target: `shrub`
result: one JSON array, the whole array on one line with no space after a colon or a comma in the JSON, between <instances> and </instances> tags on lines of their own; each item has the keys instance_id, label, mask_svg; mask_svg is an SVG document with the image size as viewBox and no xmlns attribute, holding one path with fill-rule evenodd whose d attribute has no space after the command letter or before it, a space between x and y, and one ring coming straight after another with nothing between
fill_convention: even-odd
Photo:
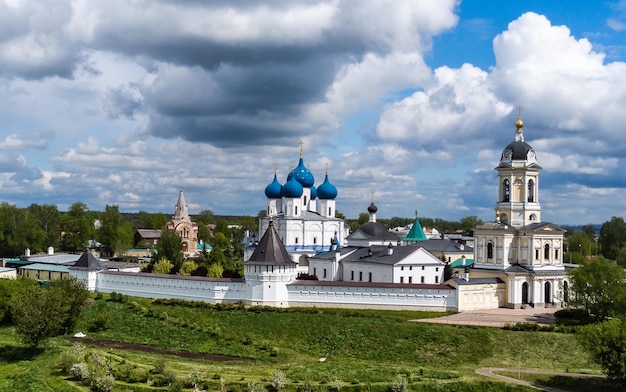
<instances>
[{"instance_id":1,"label":"shrub","mask_svg":"<svg viewBox=\"0 0 626 392\"><path fill-rule=\"evenodd\" d=\"M87 379L89 376L89 372L87 363L83 362L73 364L69 370L69 374L73 379L81 381Z\"/></svg>"},{"instance_id":2,"label":"shrub","mask_svg":"<svg viewBox=\"0 0 626 392\"><path fill-rule=\"evenodd\" d=\"M88 328L89 333L90 332L98 332L106 330L110 327L110 317L109 313L105 312L101 313L99 313L97 317L96 317Z\"/></svg>"},{"instance_id":3,"label":"shrub","mask_svg":"<svg viewBox=\"0 0 626 392\"><path fill-rule=\"evenodd\" d=\"M409 390L408 385L408 381L406 377L401 375L398 375L394 380L391 387L391 392L406 392Z\"/></svg>"},{"instance_id":4,"label":"shrub","mask_svg":"<svg viewBox=\"0 0 626 392\"><path fill-rule=\"evenodd\" d=\"M108 392L112 391L114 386L115 380L112 375L106 375L104 376L95 378L91 381L90 386L92 391L97 392Z\"/></svg>"},{"instance_id":5,"label":"shrub","mask_svg":"<svg viewBox=\"0 0 626 392\"><path fill-rule=\"evenodd\" d=\"M111 292L110 296L110 300L114 302L124 303L128 301L128 296L121 293L113 292Z\"/></svg>"},{"instance_id":6,"label":"shrub","mask_svg":"<svg viewBox=\"0 0 626 392\"><path fill-rule=\"evenodd\" d=\"M276 371L273 375L272 384L273 387L276 392L280 392L284 387L285 386L286 378L284 373L280 371Z\"/></svg>"}]
</instances>

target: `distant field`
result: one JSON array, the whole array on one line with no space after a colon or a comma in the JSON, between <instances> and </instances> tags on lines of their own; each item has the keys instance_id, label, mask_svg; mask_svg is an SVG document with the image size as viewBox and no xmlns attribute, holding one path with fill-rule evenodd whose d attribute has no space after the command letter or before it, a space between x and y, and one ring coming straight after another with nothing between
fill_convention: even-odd
<instances>
[{"instance_id":1,"label":"distant field","mask_svg":"<svg viewBox=\"0 0 626 392\"><path fill-rule=\"evenodd\" d=\"M112 301L105 298L94 302L84 313L76 329L92 338L147 345L153 348L232 356L242 360L221 362L184 358L152 352L102 348L93 349L105 356L112 367L143 376L166 358L167 368L179 382L178 390L191 390L190 377L200 375L205 388L215 390L252 391L272 384L274 374L279 371L286 377L285 390L306 392L316 390L345 390L386 391L399 379L404 379L411 390L440 391L525 391L531 389L493 381L475 374L474 369L482 367L512 367L537 368L575 372L580 369L597 369L578 346L573 335L542 332L515 332L491 328L415 323L406 320L441 315L421 312L312 309L237 308L229 306L213 307L200 304L178 305L158 304L146 299L128 298L125 303ZM12 329L4 328L0 330L0 370L0 390L78 390L77 383L66 381L60 373L59 358L71 343L61 338L52 341L52 348L38 354L21 351L15 342ZM154 390L138 376L130 383L116 383L116 390ZM30 382L42 382L42 388L22 389Z\"/></svg>"}]
</instances>

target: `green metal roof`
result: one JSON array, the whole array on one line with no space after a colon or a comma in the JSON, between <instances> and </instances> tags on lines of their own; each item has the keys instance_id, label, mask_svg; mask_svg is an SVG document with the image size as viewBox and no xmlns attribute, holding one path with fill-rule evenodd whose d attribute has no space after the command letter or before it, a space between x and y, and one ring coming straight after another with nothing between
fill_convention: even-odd
<instances>
[{"instance_id":1,"label":"green metal roof","mask_svg":"<svg viewBox=\"0 0 626 392\"><path fill-rule=\"evenodd\" d=\"M452 268L461 268L473 265L474 261L473 259L465 259L465 265L463 265L463 258L458 258L448 265Z\"/></svg>"},{"instance_id":2,"label":"green metal roof","mask_svg":"<svg viewBox=\"0 0 626 392\"><path fill-rule=\"evenodd\" d=\"M36 263L21 267L20 269L30 270L34 270L47 271L54 272L69 273L69 266L61 265L50 264L40 263Z\"/></svg>"},{"instance_id":3,"label":"green metal roof","mask_svg":"<svg viewBox=\"0 0 626 392\"><path fill-rule=\"evenodd\" d=\"M424 233L420 223L417 217L416 217L414 221L413 225L407 236L404 239L404 241L423 241L427 240L427 238Z\"/></svg>"}]
</instances>

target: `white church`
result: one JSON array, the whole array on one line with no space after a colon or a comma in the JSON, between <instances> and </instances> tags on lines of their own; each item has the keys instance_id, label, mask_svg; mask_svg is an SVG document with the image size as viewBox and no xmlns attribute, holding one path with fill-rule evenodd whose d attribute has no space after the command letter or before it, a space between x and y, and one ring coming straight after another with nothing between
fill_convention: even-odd
<instances>
[{"instance_id":1,"label":"white church","mask_svg":"<svg viewBox=\"0 0 626 392\"><path fill-rule=\"evenodd\" d=\"M315 189L313 174L304 166L301 148L299 165L290 172L284 185L278 182L276 174L265 190L267 201L267 217L260 220L261 238L244 262L244 279L233 279L149 274L105 270L91 254L85 254L69 272L85 282L92 291L115 292L150 298L176 298L217 303L233 303L282 307L330 307L462 311L503 307L516 308L528 306L557 306L568 299L566 273L562 260L563 230L553 224L541 221L541 208L539 202L539 166L533 148L524 141L522 120L518 116L514 141L504 148L498 167L498 197L495 210L495 220L474 229L474 259L462 264L455 277L444 281L446 263L426 250L418 241L407 242L397 237L376 221L377 208L372 201L368 209L370 220L349 236L345 231L344 221L335 217L335 200L338 190L330 183L327 172L323 182ZM297 278L304 268L309 279Z\"/></svg>"}]
</instances>

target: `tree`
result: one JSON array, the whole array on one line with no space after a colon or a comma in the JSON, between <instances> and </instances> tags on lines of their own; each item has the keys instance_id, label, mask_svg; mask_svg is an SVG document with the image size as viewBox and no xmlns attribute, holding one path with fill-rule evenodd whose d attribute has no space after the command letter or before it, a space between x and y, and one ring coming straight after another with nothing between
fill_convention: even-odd
<instances>
[{"instance_id":1,"label":"tree","mask_svg":"<svg viewBox=\"0 0 626 392\"><path fill-rule=\"evenodd\" d=\"M162 213L153 213L153 214L143 211L139 211L137 215L137 228L156 229L163 229L168 221L168 218Z\"/></svg>"},{"instance_id":2,"label":"tree","mask_svg":"<svg viewBox=\"0 0 626 392\"><path fill-rule=\"evenodd\" d=\"M28 288L38 287L37 281L31 279L21 278L16 279L0 279L0 325L12 324L11 298L15 296L20 296L22 292Z\"/></svg>"},{"instance_id":3,"label":"tree","mask_svg":"<svg viewBox=\"0 0 626 392\"><path fill-rule=\"evenodd\" d=\"M64 319L61 308L61 304L62 298L55 292L51 292L38 287L29 287L19 295L11 298L12 317L15 324L15 330L19 340L28 346L33 347L37 347L48 338L57 335L61 330Z\"/></svg>"},{"instance_id":4,"label":"tree","mask_svg":"<svg viewBox=\"0 0 626 392\"><path fill-rule=\"evenodd\" d=\"M56 280L51 283L48 290L53 296L63 298L60 305L61 312L63 313L64 317L61 327L62 328L61 332L67 334L71 332L75 325L86 302L89 297L89 292L85 285L74 277Z\"/></svg>"},{"instance_id":5,"label":"tree","mask_svg":"<svg viewBox=\"0 0 626 392\"><path fill-rule=\"evenodd\" d=\"M122 226L124 221L120 213L117 205L110 206L106 204L105 210L101 215L101 225L97 232L97 239L102 245L105 254L112 256L115 254L116 250L122 246L124 236Z\"/></svg>"},{"instance_id":6,"label":"tree","mask_svg":"<svg viewBox=\"0 0 626 392\"><path fill-rule=\"evenodd\" d=\"M12 317L18 338L28 346L37 347L48 338L57 335L70 332L79 316L82 308L88 296L88 292L84 285L75 279L69 279L53 282L48 290L34 285L24 286L19 295L11 296L11 307Z\"/></svg>"},{"instance_id":7,"label":"tree","mask_svg":"<svg viewBox=\"0 0 626 392\"><path fill-rule=\"evenodd\" d=\"M606 319L623 313L626 309L626 285L623 284L626 279L626 273L623 268L613 262L602 257L597 257L581 264L581 266L571 271L570 274L572 281L572 288L576 295L574 303L581 305L586 312L590 320L595 321L602 321Z\"/></svg>"},{"instance_id":8,"label":"tree","mask_svg":"<svg viewBox=\"0 0 626 392\"><path fill-rule=\"evenodd\" d=\"M592 249L592 242L587 235L582 232L575 232L567 237L568 252L577 252L582 255L591 255L593 250Z\"/></svg>"},{"instance_id":9,"label":"tree","mask_svg":"<svg viewBox=\"0 0 626 392\"><path fill-rule=\"evenodd\" d=\"M576 334L577 339L581 344L591 355L594 360L599 363L607 377L618 382L626 386L626 319L622 318L614 318L614 319L586 326L580 329Z\"/></svg>"},{"instance_id":10,"label":"tree","mask_svg":"<svg viewBox=\"0 0 626 392\"><path fill-rule=\"evenodd\" d=\"M191 260L187 260L189 261L184 261L181 265L179 272L179 275L184 276L190 276L192 272L198 268L198 264Z\"/></svg>"},{"instance_id":11,"label":"tree","mask_svg":"<svg viewBox=\"0 0 626 392\"><path fill-rule=\"evenodd\" d=\"M23 254L25 249L29 248L35 253L43 250L45 239L45 232L39 228L35 221L30 216L28 210L19 208L6 202L0 203L0 253L4 256L8 256L12 257Z\"/></svg>"},{"instance_id":12,"label":"tree","mask_svg":"<svg viewBox=\"0 0 626 392\"><path fill-rule=\"evenodd\" d=\"M167 259L163 257L159 261L154 264L152 271L152 273L159 274L169 274L172 269L173 269L174 265Z\"/></svg>"},{"instance_id":13,"label":"tree","mask_svg":"<svg viewBox=\"0 0 626 392\"><path fill-rule=\"evenodd\" d=\"M582 232L591 242L595 242L596 240L596 231L594 226L590 224L589 224L582 227Z\"/></svg>"},{"instance_id":14,"label":"tree","mask_svg":"<svg viewBox=\"0 0 626 392\"><path fill-rule=\"evenodd\" d=\"M223 274L224 270L222 266L218 264L211 264L208 270L207 276L210 277L217 278L221 278Z\"/></svg>"},{"instance_id":15,"label":"tree","mask_svg":"<svg viewBox=\"0 0 626 392\"><path fill-rule=\"evenodd\" d=\"M206 224L200 223L198 225L198 240L201 240L206 243L210 243L212 236L212 234L210 230Z\"/></svg>"},{"instance_id":16,"label":"tree","mask_svg":"<svg viewBox=\"0 0 626 392\"><path fill-rule=\"evenodd\" d=\"M202 210L195 218L196 222L205 224L206 225L216 222L216 218L211 210Z\"/></svg>"},{"instance_id":17,"label":"tree","mask_svg":"<svg viewBox=\"0 0 626 392\"><path fill-rule=\"evenodd\" d=\"M182 251L182 242L176 231L167 229L161 232L161 236L156 247L156 256L160 259L164 258L172 262L175 267L179 267L181 264L184 258Z\"/></svg>"},{"instance_id":18,"label":"tree","mask_svg":"<svg viewBox=\"0 0 626 392\"><path fill-rule=\"evenodd\" d=\"M29 215L43 232L44 238L43 236L44 242L42 248L46 248L50 246L57 247L59 241L60 227L60 213L58 210L56 205L47 205L49 204L40 205L32 203L28 208Z\"/></svg>"},{"instance_id":19,"label":"tree","mask_svg":"<svg viewBox=\"0 0 626 392\"><path fill-rule=\"evenodd\" d=\"M602 255L611 260L615 260L620 250L626 243L626 224L623 218L614 216L611 220L604 223L600 230L599 239L599 243L601 247Z\"/></svg>"},{"instance_id":20,"label":"tree","mask_svg":"<svg viewBox=\"0 0 626 392\"><path fill-rule=\"evenodd\" d=\"M469 216L462 218L460 221L461 230L463 231L463 235L467 235L468 236L473 234L473 229L478 226L483 224L483 221L476 216Z\"/></svg>"},{"instance_id":21,"label":"tree","mask_svg":"<svg viewBox=\"0 0 626 392\"><path fill-rule=\"evenodd\" d=\"M83 251L87 246L89 240L94 238L95 230L92 219L90 217L88 208L85 203L77 202L70 207L70 209L62 216L61 221L63 229L63 234L61 242L61 246L63 250L72 251Z\"/></svg>"}]
</instances>

